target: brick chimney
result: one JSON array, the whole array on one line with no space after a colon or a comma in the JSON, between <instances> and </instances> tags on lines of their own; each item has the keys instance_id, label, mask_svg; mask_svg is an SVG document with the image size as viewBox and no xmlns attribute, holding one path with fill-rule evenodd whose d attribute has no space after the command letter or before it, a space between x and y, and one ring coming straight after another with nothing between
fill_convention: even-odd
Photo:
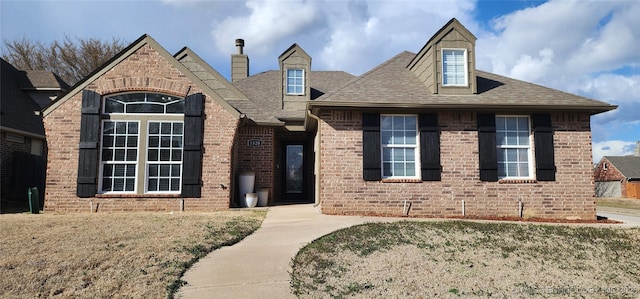
<instances>
[{"instance_id":1,"label":"brick chimney","mask_svg":"<svg viewBox=\"0 0 640 299\"><path fill-rule=\"evenodd\" d=\"M237 49L237 54L232 54L231 59L231 81L234 82L248 77L249 73L249 60L248 56L243 53L244 43L244 39L236 39L235 41Z\"/></svg>"}]
</instances>

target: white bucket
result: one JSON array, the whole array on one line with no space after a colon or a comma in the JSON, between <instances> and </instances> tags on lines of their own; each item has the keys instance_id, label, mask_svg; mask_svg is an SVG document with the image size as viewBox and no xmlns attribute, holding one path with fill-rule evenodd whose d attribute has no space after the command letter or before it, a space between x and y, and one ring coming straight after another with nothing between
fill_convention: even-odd
<instances>
[{"instance_id":1,"label":"white bucket","mask_svg":"<svg viewBox=\"0 0 640 299\"><path fill-rule=\"evenodd\" d=\"M252 193L254 189L255 177L255 172L251 171L247 171L239 174L239 192L240 198L244 198L244 195L248 193Z\"/></svg>"},{"instance_id":2,"label":"white bucket","mask_svg":"<svg viewBox=\"0 0 640 299\"><path fill-rule=\"evenodd\" d=\"M246 193L245 199L246 207L249 208L254 208L256 205L258 201L258 194L256 193Z\"/></svg>"},{"instance_id":3,"label":"white bucket","mask_svg":"<svg viewBox=\"0 0 640 299\"><path fill-rule=\"evenodd\" d=\"M266 207L268 203L269 188L260 188L257 190L258 198L258 206L261 207Z\"/></svg>"}]
</instances>

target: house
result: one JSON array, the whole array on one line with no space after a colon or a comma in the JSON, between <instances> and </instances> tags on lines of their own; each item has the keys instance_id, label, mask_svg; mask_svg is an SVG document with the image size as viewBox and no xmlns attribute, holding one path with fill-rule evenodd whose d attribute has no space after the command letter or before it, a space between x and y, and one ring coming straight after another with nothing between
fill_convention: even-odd
<instances>
[{"instance_id":1,"label":"house","mask_svg":"<svg viewBox=\"0 0 640 299\"><path fill-rule=\"evenodd\" d=\"M640 198L640 141L638 141L633 155L621 156L604 156L596 166L594 170L594 177L597 197L619 197Z\"/></svg>"},{"instance_id":2,"label":"house","mask_svg":"<svg viewBox=\"0 0 640 299\"><path fill-rule=\"evenodd\" d=\"M255 187L270 188L269 204L294 203L316 203L324 214L400 216L519 216L553 218L595 219L594 186L591 163L590 115L612 110L616 106L475 69L475 36L454 18L443 26L417 53L403 52L358 77L339 71L313 71L311 57L299 44L293 44L278 57L279 69L251 75L243 40L236 40L237 53L232 54L231 83L187 47L172 55L145 34L46 108L43 113L49 151L46 210L54 212L84 211L175 210L221 210L242 205L236 179L247 170L255 172Z\"/></svg>"},{"instance_id":3,"label":"house","mask_svg":"<svg viewBox=\"0 0 640 299\"><path fill-rule=\"evenodd\" d=\"M41 108L48 104L65 90L68 86L63 80L51 72L39 70L19 70L3 59L1 59L0 120L0 178L3 201L20 201L26 204L27 188L37 186L42 191L45 184L44 179L46 159L46 147L44 129L40 112Z\"/></svg>"}]
</instances>

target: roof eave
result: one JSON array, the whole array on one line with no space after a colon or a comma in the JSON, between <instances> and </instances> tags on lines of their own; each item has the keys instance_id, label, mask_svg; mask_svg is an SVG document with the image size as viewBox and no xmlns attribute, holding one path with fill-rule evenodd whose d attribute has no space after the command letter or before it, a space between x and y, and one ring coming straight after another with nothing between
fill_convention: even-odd
<instances>
[{"instance_id":1,"label":"roof eave","mask_svg":"<svg viewBox=\"0 0 640 299\"><path fill-rule=\"evenodd\" d=\"M576 105L515 105L493 104L480 104L476 105L458 104L432 104L410 103L383 103L361 102L310 102L308 105L309 109L338 108L371 109L389 108L402 109L427 109L448 110L483 111L487 110L496 111L571 111L590 112L592 115L616 109L617 105L596 105L592 106Z\"/></svg>"}]
</instances>

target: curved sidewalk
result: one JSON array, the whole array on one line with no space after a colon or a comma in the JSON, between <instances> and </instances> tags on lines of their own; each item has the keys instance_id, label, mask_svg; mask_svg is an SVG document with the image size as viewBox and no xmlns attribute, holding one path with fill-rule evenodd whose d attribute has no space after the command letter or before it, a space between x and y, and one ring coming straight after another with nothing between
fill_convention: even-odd
<instances>
[{"instance_id":1,"label":"curved sidewalk","mask_svg":"<svg viewBox=\"0 0 640 299\"><path fill-rule=\"evenodd\" d=\"M367 222L395 221L401 218L391 218L348 216L333 216L320 214L319 209L310 205L271 206L262 225L256 232L239 243L229 247L224 247L214 251L196 263L185 274L183 279L188 283L181 288L176 297L188 299L193 298L296 298L291 292L289 283L290 279L289 273L292 260L301 247L318 238L335 230Z\"/></svg>"}]
</instances>

